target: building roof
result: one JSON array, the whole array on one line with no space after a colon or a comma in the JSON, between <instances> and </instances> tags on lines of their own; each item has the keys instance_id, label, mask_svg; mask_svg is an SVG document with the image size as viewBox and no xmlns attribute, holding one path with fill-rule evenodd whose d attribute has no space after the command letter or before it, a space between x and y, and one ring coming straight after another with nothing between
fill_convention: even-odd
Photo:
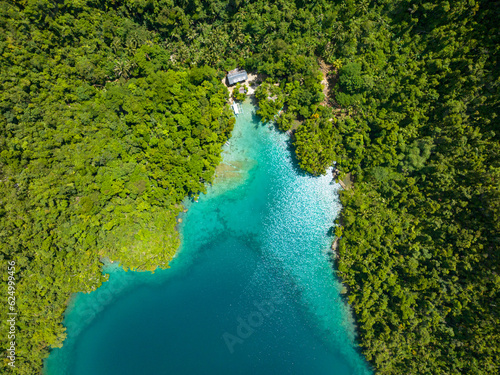
<instances>
[{"instance_id":1,"label":"building roof","mask_svg":"<svg viewBox=\"0 0 500 375\"><path fill-rule=\"evenodd\" d=\"M237 71L239 70L234 70L230 72L229 72L227 76L228 84L231 85L235 84L235 83L244 81L248 78L247 73L245 70Z\"/></svg>"}]
</instances>

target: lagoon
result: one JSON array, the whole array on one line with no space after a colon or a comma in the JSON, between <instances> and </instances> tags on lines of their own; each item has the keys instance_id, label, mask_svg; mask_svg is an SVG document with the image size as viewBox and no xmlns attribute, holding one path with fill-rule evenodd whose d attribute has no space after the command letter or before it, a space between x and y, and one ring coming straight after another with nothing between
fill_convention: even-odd
<instances>
[{"instance_id":1,"label":"lagoon","mask_svg":"<svg viewBox=\"0 0 500 375\"><path fill-rule=\"evenodd\" d=\"M351 311L340 296L341 285L335 277L328 251L333 239L329 234L340 209L337 194L339 186L332 181L331 174L316 178L302 173L296 165L288 136L260 123L253 106L248 102L243 104L243 113L238 117L230 142L224 147L223 160L214 182L198 201L186 200L187 212L181 215L182 222L179 227L183 244L168 269L151 273L125 272L115 263L104 267L110 275L109 281L93 293L75 295L64 319L68 335L63 347L52 352L45 364L46 375L205 374L309 374L367 375L373 373L357 350Z\"/></svg>"}]
</instances>

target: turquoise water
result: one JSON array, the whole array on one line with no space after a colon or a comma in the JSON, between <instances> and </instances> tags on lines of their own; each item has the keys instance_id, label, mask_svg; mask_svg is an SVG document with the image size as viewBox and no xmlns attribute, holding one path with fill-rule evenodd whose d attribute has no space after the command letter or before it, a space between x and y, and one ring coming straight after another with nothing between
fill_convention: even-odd
<instances>
[{"instance_id":1,"label":"turquoise water","mask_svg":"<svg viewBox=\"0 0 500 375\"><path fill-rule=\"evenodd\" d=\"M327 252L333 239L327 234L340 208L337 198L338 185L331 182L331 174L317 178L306 176L298 170L293 159L287 136L259 123L251 105L247 103L243 106L244 114L238 118L230 143L224 150L224 162L219 169L215 182L197 202L187 201L180 228L183 243L169 269L154 273L124 272L115 264L106 265L106 270L110 275L109 281L93 293L75 295L64 320L69 334L62 349L54 350L46 363L45 372L49 375L204 374L309 374L372 374L355 348L354 328L349 310L340 297L340 284L335 280Z\"/></svg>"}]
</instances>

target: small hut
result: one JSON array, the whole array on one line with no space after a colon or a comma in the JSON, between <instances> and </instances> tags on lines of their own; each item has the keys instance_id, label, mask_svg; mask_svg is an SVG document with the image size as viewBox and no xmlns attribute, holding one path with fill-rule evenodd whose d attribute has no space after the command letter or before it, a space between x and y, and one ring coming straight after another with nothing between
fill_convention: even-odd
<instances>
[{"instance_id":1,"label":"small hut","mask_svg":"<svg viewBox=\"0 0 500 375\"><path fill-rule=\"evenodd\" d=\"M235 69L229 72L228 71L227 77L228 85L230 86L235 84L236 83L246 81L248 78L247 72L244 70L242 70Z\"/></svg>"}]
</instances>

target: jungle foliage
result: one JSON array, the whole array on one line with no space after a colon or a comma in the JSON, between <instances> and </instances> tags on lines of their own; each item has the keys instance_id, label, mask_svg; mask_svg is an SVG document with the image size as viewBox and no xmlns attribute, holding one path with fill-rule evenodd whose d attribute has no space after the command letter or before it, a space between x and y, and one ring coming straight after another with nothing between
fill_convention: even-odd
<instances>
[{"instance_id":1,"label":"jungle foliage","mask_svg":"<svg viewBox=\"0 0 500 375\"><path fill-rule=\"evenodd\" d=\"M228 93L215 69L206 67L173 70L168 56L153 34L132 20L116 13L78 7L73 1L66 5L30 1L25 7L1 4L1 85L0 96L1 166L0 257L4 260L15 260L17 328L16 333L16 367L13 372L19 374L37 374L50 348L60 346L65 338L62 316L71 293L93 291L105 280L101 267L103 257L118 261L126 269L149 270L167 267L179 244L175 226L181 200L204 190L220 160L220 152L232 129L234 120L227 105ZM7 271L2 273L2 297L6 301ZM7 326L2 323L2 347L7 340ZM2 320L6 320L6 311L2 308ZM8 365L3 354L2 367Z\"/></svg>"},{"instance_id":2,"label":"jungle foliage","mask_svg":"<svg viewBox=\"0 0 500 375\"><path fill-rule=\"evenodd\" d=\"M237 83L234 88L233 93L232 91L232 96L235 101L243 101L245 100L247 96L246 93L248 92L248 88L246 85L246 84Z\"/></svg>"},{"instance_id":3,"label":"jungle foliage","mask_svg":"<svg viewBox=\"0 0 500 375\"><path fill-rule=\"evenodd\" d=\"M499 2L473 1L437 2L420 1L416 2L373 2L364 7L341 10L338 20L352 19L350 23L337 23L346 33L332 33L325 48L343 61L334 90L336 103L345 109L339 117L334 132L341 142L333 142L334 158L340 171L354 173L355 187L341 194L343 236L340 242L338 268L339 275L349 287L349 301L357 315L363 352L381 374L491 374L499 372L500 336L500 130L498 119L499 101ZM323 143L332 145L331 140L325 137Z\"/></svg>"},{"instance_id":4,"label":"jungle foliage","mask_svg":"<svg viewBox=\"0 0 500 375\"><path fill-rule=\"evenodd\" d=\"M61 345L65 333L60 321L70 292L94 290L102 281L100 259L106 257L120 260L125 267L149 270L167 265L179 242L174 228L180 200L204 190L204 183L210 180L234 120L225 104L229 94L221 84L222 72L239 66L267 77L256 93L263 121L274 121L282 131L293 130L295 148L300 167L317 176L334 164L343 176L350 172L355 186L341 193L344 213L336 234L341 234L337 272L349 288L348 298L358 320L360 347L377 372L384 374L490 374L499 372L500 342L500 258L500 186L498 106L499 102L499 2L491 1L366 0L362 1L214 0L30 1L0 2L1 147L1 255L5 261L15 258L20 266L18 288L18 367L14 373L29 374L37 372L50 347ZM330 65L330 94L324 98L319 58Z\"/></svg>"}]
</instances>

